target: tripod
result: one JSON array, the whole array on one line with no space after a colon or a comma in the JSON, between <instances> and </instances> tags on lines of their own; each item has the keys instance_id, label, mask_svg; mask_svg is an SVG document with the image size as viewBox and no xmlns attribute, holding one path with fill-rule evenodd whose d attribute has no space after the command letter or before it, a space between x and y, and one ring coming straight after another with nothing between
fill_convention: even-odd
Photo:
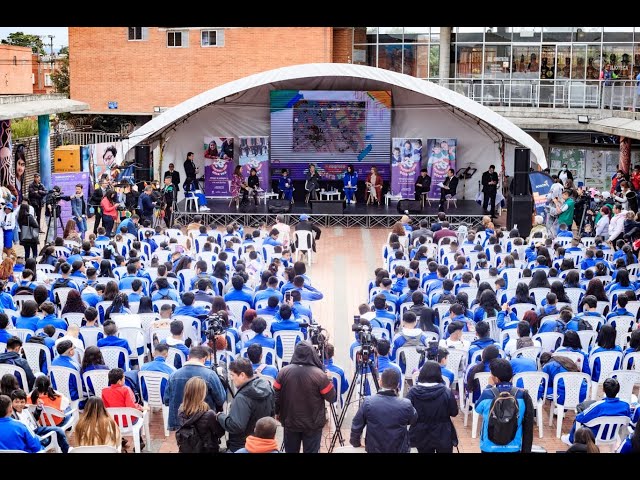
<instances>
[{"instance_id":1,"label":"tripod","mask_svg":"<svg viewBox=\"0 0 640 480\"><path fill-rule=\"evenodd\" d=\"M328 452L332 453L338 438L341 438L341 446L343 443L341 433L341 428L345 418L347 409L351 402L352 397L357 385L359 389L359 402L362 402L366 392L367 380L367 375L371 374L376 391L379 391L379 385L377 371L374 362L373 346L364 344L356 354L356 366L353 378L346 397L343 408L336 424L336 428Z\"/></svg>"},{"instance_id":2,"label":"tripod","mask_svg":"<svg viewBox=\"0 0 640 480\"><path fill-rule=\"evenodd\" d=\"M339 419L334 403L329 403L330 411L333 419L336 426L336 430L335 434L337 434L341 446L344 446L344 439L338 426ZM323 365L325 364L325 360L326 356L325 351L326 342L326 338L322 335L323 338L314 346L317 347L318 353ZM340 401L340 399L336 397L336 402ZM316 338L320 337L321 334L318 334Z\"/></svg>"},{"instance_id":3,"label":"tripod","mask_svg":"<svg viewBox=\"0 0 640 480\"><path fill-rule=\"evenodd\" d=\"M61 221L60 222L60 226L64 232L64 225L62 220L61 215L59 216L57 211L60 207L58 202L60 201L54 199L47 202L45 208L48 208L51 214L48 219L47 224L47 229L45 237L45 243L49 242L53 243L53 242L57 236L57 220Z\"/></svg>"}]
</instances>

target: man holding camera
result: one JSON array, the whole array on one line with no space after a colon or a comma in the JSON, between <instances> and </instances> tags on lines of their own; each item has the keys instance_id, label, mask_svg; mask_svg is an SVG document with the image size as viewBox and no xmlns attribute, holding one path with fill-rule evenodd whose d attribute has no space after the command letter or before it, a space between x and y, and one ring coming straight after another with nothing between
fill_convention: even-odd
<instances>
[{"instance_id":1,"label":"man holding camera","mask_svg":"<svg viewBox=\"0 0 640 480\"><path fill-rule=\"evenodd\" d=\"M41 215L43 200L46 195L47 191L44 185L41 181L41 176L38 174L34 174L34 181L30 184L28 188L29 194L29 204L34 207L35 216L39 226L41 221Z\"/></svg>"}]
</instances>

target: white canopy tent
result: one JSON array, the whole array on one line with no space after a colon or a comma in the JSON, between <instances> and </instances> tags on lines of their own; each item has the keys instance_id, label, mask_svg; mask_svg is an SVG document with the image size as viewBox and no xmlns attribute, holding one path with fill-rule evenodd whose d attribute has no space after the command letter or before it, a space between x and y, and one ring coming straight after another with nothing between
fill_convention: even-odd
<instances>
[{"instance_id":1,"label":"white canopy tent","mask_svg":"<svg viewBox=\"0 0 640 480\"><path fill-rule=\"evenodd\" d=\"M481 173L494 163L500 171L501 155L504 154L506 175L512 175L514 149L519 146L531 149L531 161L543 168L548 167L544 151L538 142L506 118L464 96L433 83L410 76L382 69L359 65L330 63L296 65L259 73L219 86L195 96L169 109L132 133L123 143L124 151L128 152L139 143L144 142L162 150L162 162L155 162L161 173L172 162L184 178L183 163L188 151L202 152L204 137L270 136L270 91L276 89L321 90L391 90L393 101L391 136L407 138L457 138L457 168L473 164ZM467 198L474 199L479 187L480 174L476 174L466 185ZM504 142L506 147L504 153L499 152Z\"/></svg>"}]
</instances>

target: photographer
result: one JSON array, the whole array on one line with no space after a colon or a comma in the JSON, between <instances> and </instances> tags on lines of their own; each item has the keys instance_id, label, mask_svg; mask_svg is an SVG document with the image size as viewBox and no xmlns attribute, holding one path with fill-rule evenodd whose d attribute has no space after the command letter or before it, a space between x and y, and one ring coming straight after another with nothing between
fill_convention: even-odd
<instances>
[{"instance_id":1,"label":"photographer","mask_svg":"<svg viewBox=\"0 0 640 480\"><path fill-rule=\"evenodd\" d=\"M41 212L44 198L47 193L47 191L44 185L41 181L41 176L38 174L34 174L34 181L30 184L28 188L29 196L28 195L30 205L33 206L35 215L38 225L40 224L41 218Z\"/></svg>"},{"instance_id":2,"label":"photographer","mask_svg":"<svg viewBox=\"0 0 640 480\"><path fill-rule=\"evenodd\" d=\"M59 203L61 200L70 201L71 197L62 195L60 186L55 185L53 189L48 191L45 197L45 215L48 228L46 241L52 243L57 235L56 233L57 227L53 222L52 217L57 218L61 228L64 232L64 226L61 215L61 207Z\"/></svg>"}]
</instances>

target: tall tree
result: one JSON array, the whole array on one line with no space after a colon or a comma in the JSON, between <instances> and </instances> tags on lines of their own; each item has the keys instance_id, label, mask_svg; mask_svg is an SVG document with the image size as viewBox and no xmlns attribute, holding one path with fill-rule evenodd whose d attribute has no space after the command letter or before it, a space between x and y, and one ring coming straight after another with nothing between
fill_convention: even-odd
<instances>
[{"instance_id":1,"label":"tall tree","mask_svg":"<svg viewBox=\"0 0 640 480\"><path fill-rule=\"evenodd\" d=\"M68 56L61 59L58 64L58 68L51 74L51 79L57 93L65 93L69 98L70 92L69 69L69 60Z\"/></svg>"},{"instance_id":2,"label":"tall tree","mask_svg":"<svg viewBox=\"0 0 640 480\"><path fill-rule=\"evenodd\" d=\"M36 35L26 34L22 32L13 32L8 35L6 39L1 40L1 44L6 44L26 47L30 47L34 53L38 53L44 56L45 52L44 45L41 38Z\"/></svg>"}]
</instances>

